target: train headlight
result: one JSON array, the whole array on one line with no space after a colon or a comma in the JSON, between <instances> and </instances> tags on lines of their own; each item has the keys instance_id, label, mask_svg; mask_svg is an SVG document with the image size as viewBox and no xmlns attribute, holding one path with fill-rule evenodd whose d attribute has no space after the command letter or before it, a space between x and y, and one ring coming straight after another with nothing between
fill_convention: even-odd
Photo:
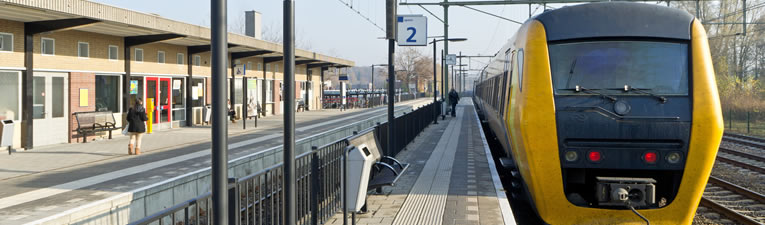
<instances>
[{"instance_id":1,"label":"train headlight","mask_svg":"<svg viewBox=\"0 0 765 225\"><path fill-rule=\"evenodd\" d=\"M680 153L676 152L672 152L666 156L666 161L672 164L675 164L680 162L681 161L681 157Z\"/></svg>"},{"instance_id":2,"label":"train headlight","mask_svg":"<svg viewBox=\"0 0 765 225\"><path fill-rule=\"evenodd\" d=\"M566 161L571 162L573 162L577 160L578 158L578 153L575 151L568 151L565 153L565 157Z\"/></svg>"}]
</instances>

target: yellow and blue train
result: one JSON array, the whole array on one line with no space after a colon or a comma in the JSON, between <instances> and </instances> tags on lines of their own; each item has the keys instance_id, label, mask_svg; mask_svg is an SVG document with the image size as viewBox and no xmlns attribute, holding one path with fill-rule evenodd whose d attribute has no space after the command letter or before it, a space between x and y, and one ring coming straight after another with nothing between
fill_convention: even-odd
<instances>
[{"instance_id":1,"label":"yellow and blue train","mask_svg":"<svg viewBox=\"0 0 765 225\"><path fill-rule=\"evenodd\" d=\"M536 212L546 224L603 224L644 223L641 216L656 224L691 224L713 166L723 131L720 104L706 32L700 21L684 11L652 4L617 2L607 2L571 6L545 12L527 20L484 70L476 83L474 99L480 115L499 141L506 154L503 164L519 174L522 182L520 191L525 193Z\"/></svg>"}]
</instances>

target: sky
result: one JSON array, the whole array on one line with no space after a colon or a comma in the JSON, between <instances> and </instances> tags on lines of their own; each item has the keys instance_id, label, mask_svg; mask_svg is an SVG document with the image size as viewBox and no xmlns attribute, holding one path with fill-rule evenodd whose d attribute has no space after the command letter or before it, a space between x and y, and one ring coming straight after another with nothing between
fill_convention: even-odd
<instances>
[{"instance_id":1,"label":"sky","mask_svg":"<svg viewBox=\"0 0 765 225\"><path fill-rule=\"evenodd\" d=\"M357 66L368 66L372 64L387 63L387 41L381 38L386 34L371 22L385 28L385 0L295 0L296 43L303 49L354 61ZM448 52L466 55L492 55L520 28L517 24L461 7L449 7L449 36L468 38L468 41L451 43ZM90 0L97 2L141 12L157 14L166 18L192 24L209 27L210 21L210 0ZM282 29L283 1L277 0L228 0L228 25L243 24L244 11L255 10L262 13L262 26L264 30ZM529 16L529 5L506 5L504 6L474 6L474 8L493 13L514 20L524 22ZM428 17L428 36L443 36L443 23L418 6L399 6L397 14L421 14ZM471 69L481 69L488 59L472 59L470 65ZM439 6L424 6L432 12L443 20L443 8ZM433 55L432 46L416 47L425 55ZM531 9L537 14L543 12L542 8L532 4ZM432 0L408 0L408 2L439 2ZM439 56L444 42L439 42L438 47ZM561 5L549 5L557 8Z\"/></svg>"}]
</instances>

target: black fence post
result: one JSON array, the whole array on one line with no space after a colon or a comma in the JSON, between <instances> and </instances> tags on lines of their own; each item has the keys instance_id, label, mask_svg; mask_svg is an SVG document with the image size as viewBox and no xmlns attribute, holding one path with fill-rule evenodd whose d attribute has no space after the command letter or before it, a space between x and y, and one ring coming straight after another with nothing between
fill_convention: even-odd
<instances>
[{"instance_id":1,"label":"black fence post","mask_svg":"<svg viewBox=\"0 0 765 225\"><path fill-rule=\"evenodd\" d=\"M238 191L237 182L237 178L228 178L228 222L229 225L237 225L240 221L239 217L241 210L239 202L240 197Z\"/></svg>"},{"instance_id":2,"label":"black fence post","mask_svg":"<svg viewBox=\"0 0 765 225\"><path fill-rule=\"evenodd\" d=\"M733 117L732 108L733 107L729 108L729 129L732 129L732 125Z\"/></svg>"},{"instance_id":3,"label":"black fence post","mask_svg":"<svg viewBox=\"0 0 765 225\"><path fill-rule=\"evenodd\" d=\"M319 225L318 212L318 206L319 202L318 199L318 195L320 187L320 176L319 167L320 163L318 154L319 153L315 151L319 148L313 145L312 150L313 152L311 162L311 180L310 178L311 184L310 199L311 221L312 225Z\"/></svg>"},{"instance_id":4,"label":"black fence post","mask_svg":"<svg viewBox=\"0 0 765 225\"><path fill-rule=\"evenodd\" d=\"M750 111L747 111L747 133L750 133Z\"/></svg>"}]
</instances>

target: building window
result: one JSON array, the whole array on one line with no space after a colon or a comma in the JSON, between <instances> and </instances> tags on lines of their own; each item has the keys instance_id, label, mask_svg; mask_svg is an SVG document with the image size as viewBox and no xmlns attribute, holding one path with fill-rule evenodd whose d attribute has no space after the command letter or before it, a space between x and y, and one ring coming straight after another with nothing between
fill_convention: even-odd
<instances>
[{"instance_id":1,"label":"building window","mask_svg":"<svg viewBox=\"0 0 765 225\"><path fill-rule=\"evenodd\" d=\"M135 50L135 61L138 62L143 62L144 60L143 49L137 48Z\"/></svg>"},{"instance_id":2,"label":"building window","mask_svg":"<svg viewBox=\"0 0 765 225\"><path fill-rule=\"evenodd\" d=\"M21 120L20 111L20 72L16 72L0 71L0 96L4 96L0 100L0 120Z\"/></svg>"},{"instance_id":3,"label":"building window","mask_svg":"<svg viewBox=\"0 0 765 225\"><path fill-rule=\"evenodd\" d=\"M262 63L261 63L256 64L258 65L257 69L258 71L262 71L263 68Z\"/></svg>"},{"instance_id":4,"label":"building window","mask_svg":"<svg viewBox=\"0 0 765 225\"><path fill-rule=\"evenodd\" d=\"M200 107L204 106L204 100L205 86L204 79L193 79L192 82L192 107Z\"/></svg>"},{"instance_id":5,"label":"building window","mask_svg":"<svg viewBox=\"0 0 765 225\"><path fill-rule=\"evenodd\" d=\"M248 70L253 70L254 68L252 66L252 62L248 61L245 69Z\"/></svg>"},{"instance_id":6,"label":"building window","mask_svg":"<svg viewBox=\"0 0 765 225\"><path fill-rule=\"evenodd\" d=\"M273 103L273 87L274 81L272 80L266 80L265 85L266 83L266 99L267 103Z\"/></svg>"},{"instance_id":7,"label":"building window","mask_svg":"<svg viewBox=\"0 0 765 225\"><path fill-rule=\"evenodd\" d=\"M279 64L275 64L275 72L278 73L280 72L279 68Z\"/></svg>"},{"instance_id":8,"label":"building window","mask_svg":"<svg viewBox=\"0 0 765 225\"><path fill-rule=\"evenodd\" d=\"M270 64L266 64L266 71L270 72L274 72L271 70L271 65Z\"/></svg>"},{"instance_id":9,"label":"building window","mask_svg":"<svg viewBox=\"0 0 765 225\"><path fill-rule=\"evenodd\" d=\"M183 65L184 63L184 54L182 53L178 53L177 56L177 64L179 65Z\"/></svg>"},{"instance_id":10,"label":"building window","mask_svg":"<svg viewBox=\"0 0 765 225\"><path fill-rule=\"evenodd\" d=\"M193 65L196 66L201 66L201 56L197 55L194 55L194 60Z\"/></svg>"},{"instance_id":11,"label":"building window","mask_svg":"<svg viewBox=\"0 0 765 225\"><path fill-rule=\"evenodd\" d=\"M113 45L109 45L108 50L109 61L110 60L118 60L119 56L118 55L118 46Z\"/></svg>"},{"instance_id":12,"label":"building window","mask_svg":"<svg viewBox=\"0 0 765 225\"><path fill-rule=\"evenodd\" d=\"M83 58L89 58L89 43L85 42L78 42L78 57Z\"/></svg>"},{"instance_id":13,"label":"building window","mask_svg":"<svg viewBox=\"0 0 765 225\"><path fill-rule=\"evenodd\" d=\"M184 78L172 78L172 105L173 121L182 121L186 120L185 109L185 85Z\"/></svg>"},{"instance_id":14,"label":"building window","mask_svg":"<svg viewBox=\"0 0 765 225\"><path fill-rule=\"evenodd\" d=\"M41 45L42 54L45 55L54 55L55 53L55 40L50 38L42 38Z\"/></svg>"},{"instance_id":15,"label":"building window","mask_svg":"<svg viewBox=\"0 0 765 225\"><path fill-rule=\"evenodd\" d=\"M0 33L0 51L13 51L13 34L5 33Z\"/></svg>"},{"instance_id":16,"label":"building window","mask_svg":"<svg viewBox=\"0 0 765 225\"><path fill-rule=\"evenodd\" d=\"M95 77L96 100L95 104L96 108L96 111L103 111L120 112L119 107L120 98L119 97L119 76L97 75Z\"/></svg>"},{"instance_id":17,"label":"building window","mask_svg":"<svg viewBox=\"0 0 765 225\"><path fill-rule=\"evenodd\" d=\"M165 63L165 52L161 51L158 51L157 60L158 63Z\"/></svg>"}]
</instances>

